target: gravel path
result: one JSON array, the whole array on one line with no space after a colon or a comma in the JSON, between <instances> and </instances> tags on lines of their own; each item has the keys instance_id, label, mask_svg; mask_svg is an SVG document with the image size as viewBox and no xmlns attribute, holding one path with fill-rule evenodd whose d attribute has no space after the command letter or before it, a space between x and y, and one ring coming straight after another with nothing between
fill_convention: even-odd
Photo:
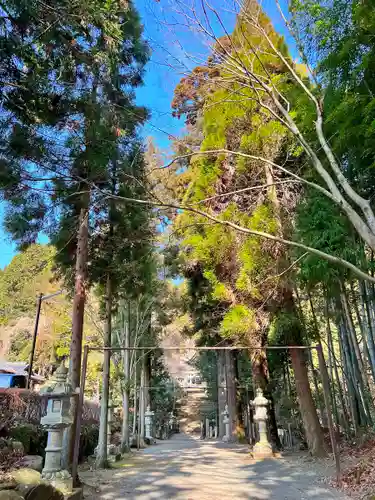
<instances>
[{"instance_id":1,"label":"gravel path","mask_svg":"<svg viewBox=\"0 0 375 500\"><path fill-rule=\"evenodd\" d=\"M182 434L174 436L171 440L159 443L133 455L130 459L122 462L113 470L88 472L82 473L82 479L93 487L87 498L98 500L128 500L177 499L192 500L241 499L264 500L321 500L348 499L342 493L329 489L324 483L319 483L313 463L290 461L286 459L275 459L255 461L249 456L247 447L228 445L216 442L204 442Z\"/></svg>"}]
</instances>

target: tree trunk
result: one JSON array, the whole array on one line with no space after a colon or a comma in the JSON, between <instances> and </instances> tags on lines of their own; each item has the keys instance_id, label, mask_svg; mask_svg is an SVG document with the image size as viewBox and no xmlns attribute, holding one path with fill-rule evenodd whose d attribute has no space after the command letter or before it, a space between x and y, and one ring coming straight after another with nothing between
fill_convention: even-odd
<instances>
[{"instance_id":1,"label":"tree trunk","mask_svg":"<svg viewBox=\"0 0 375 500\"><path fill-rule=\"evenodd\" d=\"M347 395L348 407L350 408L351 412L355 435L357 435L359 427L361 424L360 399L354 379L353 369L348 350L348 346L346 338L347 337L342 320L338 325L339 337L339 341L342 363L343 361L343 372L345 376L347 389Z\"/></svg>"},{"instance_id":2,"label":"tree trunk","mask_svg":"<svg viewBox=\"0 0 375 500\"><path fill-rule=\"evenodd\" d=\"M303 350L290 348L290 354L295 377L297 394L307 442L310 452L315 456L326 456L326 450L324 446L323 434L320 425L312 396L308 377L308 373Z\"/></svg>"},{"instance_id":3,"label":"tree trunk","mask_svg":"<svg viewBox=\"0 0 375 500\"><path fill-rule=\"evenodd\" d=\"M79 223L77 239L76 261L75 274L75 289L73 301L72 320L72 333L70 346L69 367L69 380L74 392L80 385L83 332L84 315L86 296L87 268L88 250L88 217L89 213L88 209L90 200L88 194L85 201L85 207L80 209ZM73 425L67 428L64 437L64 442L62 456L62 465L64 469L69 469L73 458L74 444L75 440L81 438L75 435L77 412L77 397L72 397L70 404L70 411L73 417Z\"/></svg>"},{"instance_id":4,"label":"tree trunk","mask_svg":"<svg viewBox=\"0 0 375 500\"><path fill-rule=\"evenodd\" d=\"M139 426L138 433L139 431L138 441L141 448L145 447L145 440L144 442L145 434L145 410L146 396L145 392L146 388L146 363L145 354L142 350L141 373L139 397Z\"/></svg>"},{"instance_id":5,"label":"tree trunk","mask_svg":"<svg viewBox=\"0 0 375 500\"><path fill-rule=\"evenodd\" d=\"M83 332L84 314L86 295L87 269L88 247L88 208L82 208L80 212L79 226L77 244L76 266L75 291L73 301L72 328L72 334L70 347L69 378L73 389L79 387L80 383Z\"/></svg>"},{"instance_id":6,"label":"tree trunk","mask_svg":"<svg viewBox=\"0 0 375 500\"><path fill-rule=\"evenodd\" d=\"M221 350L217 352L217 370L218 402L218 423L219 421L218 430L218 436L221 440L225 434L225 425L223 422L223 412L225 411L225 407L227 403L227 392L226 381L225 358L225 352Z\"/></svg>"},{"instance_id":7,"label":"tree trunk","mask_svg":"<svg viewBox=\"0 0 375 500\"><path fill-rule=\"evenodd\" d=\"M287 383L287 393L289 397L292 393L291 381L290 372L290 367L289 360L286 367Z\"/></svg>"},{"instance_id":8,"label":"tree trunk","mask_svg":"<svg viewBox=\"0 0 375 500\"><path fill-rule=\"evenodd\" d=\"M107 348L104 352L103 375L103 381L100 417L99 438L96 462L96 468L103 468L108 465L107 454L107 441L108 419L109 386L110 372L110 365L111 351ZM104 332L104 346L110 348L111 346L111 336L112 292L112 285L110 275L107 276L106 293L106 316Z\"/></svg>"},{"instance_id":9,"label":"tree trunk","mask_svg":"<svg viewBox=\"0 0 375 500\"><path fill-rule=\"evenodd\" d=\"M366 292L366 287L363 282L359 282L359 288L360 292L359 299L360 297L361 311L362 321L365 326L366 331L368 348L371 361L371 367L373 375L374 383L375 381L375 350L374 333L372 329L371 314Z\"/></svg>"},{"instance_id":10,"label":"tree trunk","mask_svg":"<svg viewBox=\"0 0 375 500\"><path fill-rule=\"evenodd\" d=\"M243 400L241 392L241 389L239 389L239 351L233 351L234 366L235 370L236 390L237 410L236 408L237 414L237 422L238 430L244 435L245 432L244 427L244 407Z\"/></svg>"},{"instance_id":11,"label":"tree trunk","mask_svg":"<svg viewBox=\"0 0 375 500\"><path fill-rule=\"evenodd\" d=\"M129 350L123 351L124 383L125 383L123 393L123 416L122 427L121 446L121 450L124 454L130 450L129 435L129 410L130 388L130 354ZM125 310L123 326L124 334L124 348L128 348L130 345L130 331L129 324L130 308L128 303Z\"/></svg>"},{"instance_id":12,"label":"tree trunk","mask_svg":"<svg viewBox=\"0 0 375 500\"><path fill-rule=\"evenodd\" d=\"M363 306L361 312L359 308L357 297L353 283L353 282L350 283L351 289L352 301L357 320L362 336L362 343L366 358L370 368L373 380L375 383L375 365L373 362L373 354L370 350L371 345L369 343L370 338L368 325L366 319L366 315ZM367 365L366 367L366 378L367 376Z\"/></svg>"},{"instance_id":13,"label":"tree trunk","mask_svg":"<svg viewBox=\"0 0 375 500\"><path fill-rule=\"evenodd\" d=\"M324 428L328 428L327 417L327 411L323 403L320 393L318 381L317 373L315 369L312 354L310 350L309 350L307 354L308 358L309 366L310 364L312 374L314 387L316 396L316 399L319 410L321 422Z\"/></svg>"},{"instance_id":14,"label":"tree trunk","mask_svg":"<svg viewBox=\"0 0 375 500\"><path fill-rule=\"evenodd\" d=\"M373 287L371 283L364 282L364 289L365 291L367 308L369 313L369 321L371 325L371 328L373 336L373 340L375 341L375 312Z\"/></svg>"},{"instance_id":15,"label":"tree trunk","mask_svg":"<svg viewBox=\"0 0 375 500\"><path fill-rule=\"evenodd\" d=\"M144 376L145 382L144 390L145 410L146 410L148 406L151 406L151 360L150 355L148 352L145 356L144 360L145 366L145 378Z\"/></svg>"},{"instance_id":16,"label":"tree trunk","mask_svg":"<svg viewBox=\"0 0 375 500\"><path fill-rule=\"evenodd\" d=\"M316 399L318 404L322 424L326 429L328 425L327 420L327 413L328 409L326 409L324 404L323 399L320 394L317 373L315 369L312 354L310 350L308 352L309 363L311 367L313 377L313 381L316 395ZM316 336L316 341L321 342L320 334L319 329L318 323L313 302L311 295L309 291L307 291L311 313L312 313L314 328ZM301 315L304 322L302 310L301 307ZM307 333L306 325L305 330ZM308 340L311 342L311 339Z\"/></svg>"},{"instance_id":17,"label":"tree trunk","mask_svg":"<svg viewBox=\"0 0 375 500\"><path fill-rule=\"evenodd\" d=\"M233 352L229 350L225 350L225 362L226 376L227 398L227 402L229 414L230 424L230 441L237 441L237 425L238 421L237 410L237 398L236 387L235 368L234 361Z\"/></svg>"},{"instance_id":18,"label":"tree trunk","mask_svg":"<svg viewBox=\"0 0 375 500\"><path fill-rule=\"evenodd\" d=\"M349 428L350 430L350 404L347 397L348 394L347 389L347 384L345 384L346 376L344 369L345 362L343 348L341 340L341 334L340 329L341 328L337 327L338 337L338 342L340 354L341 364L341 381L339 374L336 356L334 356L334 366L337 384L339 390L339 394L341 399L341 406L343 410L347 428L348 432L348 435L350 435ZM333 340L332 342L332 350L333 348Z\"/></svg>"},{"instance_id":19,"label":"tree trunk","mask_svg":"<svg viewBox=\"0 0 375 500\"><path fill-rule=\"evenodd\" d=\"M292 367L294 372L296 388L301 415L306 438L310 452L315 456L323 456L327 454L324 445L323 433L320 425L309 382L307 365L304 350L291 347L290 352ZM301 345L303 336L302 332L306 329L303 323L302 310L299 316L292 290L290 287L284 287L284 294L283 311L288 312L298 320L295 325L291 327L290 338L287 340L293 345Z\"/></svg>"},{"instance_id":20,"label":"tree trunk","mask_svg":"<svg viewBox=\"0 0 375 500\"><path fill-rule=\"evenodd\" d=\"M329 322L329 320L327 317L327 336L328 358L328 369L330 385L330 392L335 425L337 429L339 429L340 423L337 407L336 396L334 381L334 373L333 362L334 364L333 357L334 355L332 347L332 339Z\"/></svg>"},{"instance_id":21,"label":"tree trunk","mask_svg":"<svg viewBox=\"0 0 375 500\"><path fill-rule=\"evenodd\" d=\"M342 303L344 307L343 323L348 333L347 337L349 350L348 351L348 359L351 359L351 368L353 376L353 380L358 389L364 417L364 423L372 424L372 420L369 406L371 399L367 376L358 343L351 313L347 299L345 288L341 295Z\"/></svg>"},{"instance_id":22,"label":"tree trunk","mask_svg":"<svg viewBox=\"0 0 375 500\"><path fill-rule=\"evenodd\" d=\"M332 395L332 400L333 402L337 426L341 423L345 431L347 436L349 436L349 418L341 385L340 381L333 341L329 315L329 309L328 302L326 299L325 315L326 319L327 335L327 340L329 356L329 361L331 373ZM340 418L336 401L335 384L334 382L336 382L342 409L342 418Z\"/></svg>"},{"instance_id":23,"label":"tree trunk","mask_svg":"<svg viewBox=\"0 0 375 500\"><path fill-rule=\"evenodd\" d=\"M254 395L255 393L255 389L259 387L264 391L266 391L269 380L269 374L268 363L265 349L261 347L256 350L252 350L250 353L251 358L252 374L254 386ZM263 340L261 344L264 344Z\"/></svg>"},{"instance_id":24,"label":"tree trunk","mask_svg":"<svg viewBox=\"0 0 375 500\"><path fill-rule=\"evenodd\" d=\"M134 367L134 402L133 415L132 430L133 437L135 437L138 432L137 429L137 425L138 405L137 398L138 398L137 377L137 373L136 364Z\"/></svg>"},{"instance_id":25,"label":"tree trunk","mask_svg":"<svg viewBox=\"0 0 375 500\"><path fill-rule=\"evenodd\" d=\"M348 330L351 346L354 351L356 358L358 366L359 372L362 378L364 374L364 367L361 353L359 347L354 326L352 317L348 302L345 287L342 283L341 301L343 308L343 313L344 313Z\"/></svg>"}]
</instances>

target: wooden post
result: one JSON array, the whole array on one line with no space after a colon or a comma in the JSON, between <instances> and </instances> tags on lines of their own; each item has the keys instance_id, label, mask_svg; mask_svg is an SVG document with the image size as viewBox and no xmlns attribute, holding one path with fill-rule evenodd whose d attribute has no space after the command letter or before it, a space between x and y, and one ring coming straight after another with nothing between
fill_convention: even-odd
<instances>
[{"instance_id":1,"label":"wooden post","mask_svg":"<svg viewBox=\"0 0 375 500\"><path fill-rule=\"evenodd\" d=\"M86 299L87 273L88 232L88 209L90 198L90 193L85 198L85 207L80 210L78 233L77 234L77 244L75 274L75 289L73 299L72 322L72 331L70 344L69 363L69 374L68 379L74 392L80 385L82 350L84 314ZM75 423L71 427L67 428L64 439L64 447L62 458L63 468L70 469L74 452L75 435L77 407L77 398L71 397L71 413L73 414Z\"/></svg>"},{"instance_id":2,"label":"wooden post","mask_svg":"<svg viewBox=\"0 0 375 500\"><path fill-rule=\"evenodd\" d=\"M318 356L320 372L322 381L323 389L324 400L327 412L329 432L331 441L332 449L335 461L337 482L339 487L341 484L341 472L339 450L337 444L333 423L331 407L331 402L329 386L329 381L328 372L323 352L322 345L318 344L316 348Z\"/></svg>"},{"instance_id":3,"label":"wooden post","mask_svg":"<svg viewBox=\"0 0 375 500\"><path fill-rule=\"evenodd\" d=\"M107 439L108 425L108 414L110 375L111 347L111 331L112 319L111 315L112 311L112 294L111 277L108 273L107 277L106 292L106 318L104 326L104 344L105 348L104 352L103 371L103 377L102 396L100 408L100 416L99 435L96 459L96 468L104 468L108 467Z\"/></svg>"},{"instance_id":4,"label":"wooden post","mask_svg":"<svg viewBox=\"0 0 375 500\"><path fill-rule=\"evenodd\" d=\"M32 372L34 357L36 344L38 329L39 321L40 317L41 307L43 296L41 292L39 296L38 295L37 308L33 336L32 345L29 362L28 371L27 385L27 389L31 388L30 387Z\"/></svg>"},{"instance_id":5,"label":"wooden post","mask_svg":"<svg viewBox=\"0 0 375 500\"><path fill-rule=\"evenodd\" d=\"M123 320L124 343L123 360L123 364L125 380L125 385L123 395L123 415L122 428L121 449L122 453L130 451L129 426L129 413L130 391L130 354L129 350L130 342L130 330L129 326L130 308L129 302L127 302Z\"/></svg>"},{"instance_id":6,"label":"wooden post","mask_svg":"<svg viewBox=\"0 0 375 500\"><path fill-rule=\"evenodd\" d=\"M140 432L141 422L141 401L142 393L141 384L139 388L138 409L138 416L137 423L138 421L137 430L137 450L140 450L140 446L141 442L140 443L141 436Z\"/></svg>"}]
</instances>

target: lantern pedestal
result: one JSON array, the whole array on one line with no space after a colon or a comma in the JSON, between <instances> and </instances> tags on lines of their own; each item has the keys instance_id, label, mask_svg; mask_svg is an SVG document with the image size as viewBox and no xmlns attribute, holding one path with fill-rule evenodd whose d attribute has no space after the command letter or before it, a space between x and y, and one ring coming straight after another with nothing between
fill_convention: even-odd
<instances>
[{"instance_id":1,"label":"lantern pedestal","mask_svg":"<svg viewBox=\"0 0 375 500\"><path fill-rule=\"evenodd\" d=\"M62 445L64 430L72 424L73 420L70 415L70 398L72 394L71 386L67 382L68 369L62 363L54 375L54 379L51 384L41 389L40 393L48 398L47 411L46 415L41 419L41 423L46 429L48 433L47 444L45 451L45 463L41 477L64 494L70 494L73 490L73 480L69 472L61 467L61 462L63 446Z\"/></svg>"},{"instance_id":2,"label":"lantern pedestal","mask_svg":"<svg viewBox=\"0 0 375 500\"><path fill-rule=\"evenodd\" d=\"M150 408L149 404L146 409L145 416L145 443L151 445L156 443L156 441L152 435L152 424L154 413Z\"/></svg>"},{"instance_id":3,"label":"lantern pedestal","mask_svg":"<svg viewBox=\"0 0 375 500\"><path fill-rule=\"evenodd\" d=\"M225 442L229 442L231 438L230 431L230 423L229 414L228 405L225 405L225 408L223 412L222 411L223 419L223 423L225 427L225 434L222 439Z\"/></svg>"},{"instance_id":4,"label":"lantern pedestal","mask_svg":"<svg viewBox=\"0 0 375 500\"><path fill-rule=\"evenodd\" d=\"M114 414L113 410L114 406L111 398L108 403L107 432L107 462L112 463L118 461L121 457L121 455L119 447L111 443L112 428L114 420Z\"/></svg>"},{"instance_id":5,"label":"lantern pedestal","mask_svg":"<svg viewBox=\"0 0 375 500\"><path fill-rule=\"evenodd\" d=\"M253 402L254 410L255 408L254 420L258 425L259 437L259 441L254 445L253 450L253 454L254 458L258 458L263 459L268 458L272 458L273 454L272 447L268 439L267 428L267 407L269 403L267 399L263 395L262 389L258 388L257 391L257 395Z\"/></svg>"}]
</instances>

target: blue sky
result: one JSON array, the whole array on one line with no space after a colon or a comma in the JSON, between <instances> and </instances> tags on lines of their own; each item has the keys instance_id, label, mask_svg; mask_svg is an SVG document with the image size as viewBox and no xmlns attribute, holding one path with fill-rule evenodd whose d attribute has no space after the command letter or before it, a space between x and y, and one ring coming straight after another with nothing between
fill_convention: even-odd
<instances>
[{"instance_id":1,"label":"blue sky","mask_svg":"<svg viewBox=\"0 0 375 500\"><path fill-rule=\"evenodd\" d=\"M2 229L0 227L0 268L2 268L9 263L12 258L15 254L15 246L10 240ZM0 221L2 224L4 213L4 208L0 203Z\"/></svg>"},{"instance_id":2,"label":"blue sky","mask_svg":"<svg viewBox=\"0 0 375 500\"><path fill-rule=\"evenodd\" d=\"M209 47L206 39L201 35L183 25L187 21L178 13L179 7L179 0L135 0L144 25L144 33L152 49L152 57L147 67L144 86L137 91L137 103L147 107L151 112L151 117L142 131L144 137L152 136L159 147L165 150L167 155L170 150L170 139L183 133L184 126L183 121L172 117L171 110L171 104L174 88L184 74L200 62L204 61L209 53ZM0 204L0 269L10 262L16 251L15 247L2 228L5 207ZM229 0L211 0L211 5L215 6L220 10L227 30L231 31L234 24L234 16L231 12L230 5L237 3ZM285 30L276 10L274 0L264 0L263 6L279 31L285 34ZM217 34L223 34L222 27L213 19L213 26ZM46 243L46 238L42 236L41 241Z\"/></svg>"}]
</instances>

